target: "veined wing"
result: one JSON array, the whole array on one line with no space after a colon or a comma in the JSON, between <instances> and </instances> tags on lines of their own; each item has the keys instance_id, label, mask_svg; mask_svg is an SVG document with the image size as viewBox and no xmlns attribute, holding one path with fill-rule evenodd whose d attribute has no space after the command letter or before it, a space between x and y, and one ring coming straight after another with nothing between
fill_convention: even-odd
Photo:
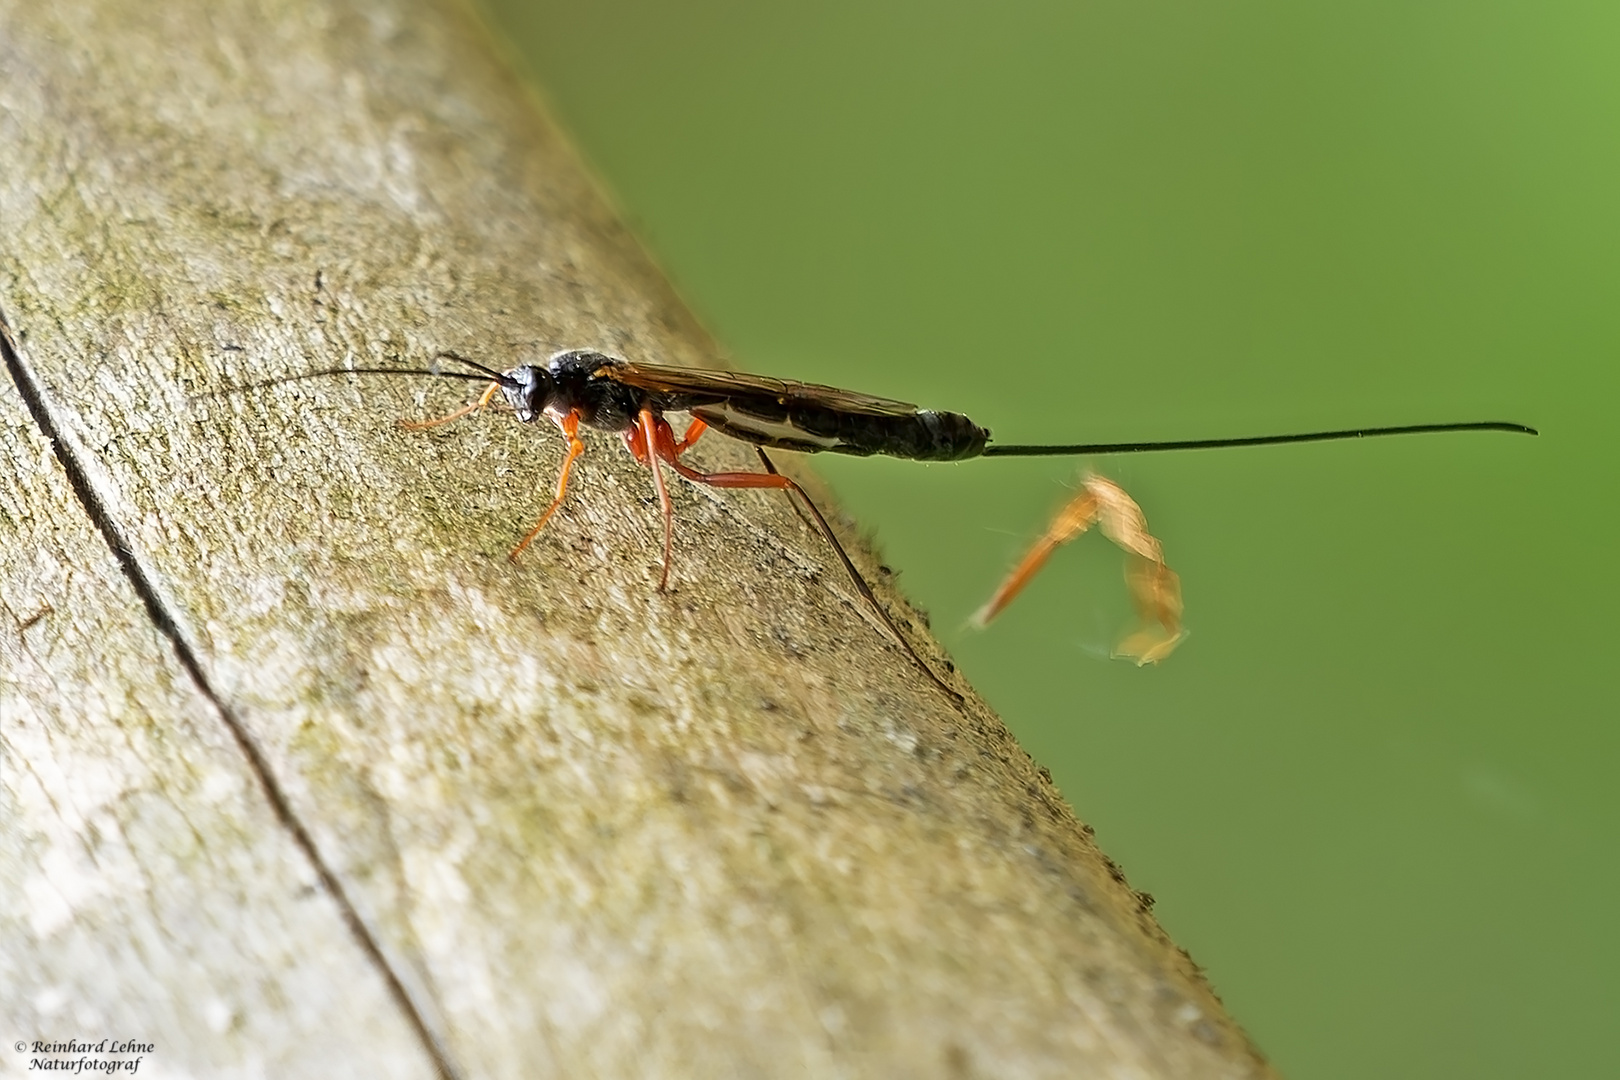
<instances>
[{"instance_id":1,"label":"veined wing","mask_svg":"<svg viewBox=\"0 0 1620 1080\"><path fill-rule=\"evenodd\" d=\"M746 410L749 399L768 401L772 410L799 404L840 412L876 416L909 416L919 412L915 405L832 387L736 372L703 370L670 366L623 362L599 369L594 377L607 378L651 392L709 399L714 403L729 401Z\"/></svg>"}]
</instances>

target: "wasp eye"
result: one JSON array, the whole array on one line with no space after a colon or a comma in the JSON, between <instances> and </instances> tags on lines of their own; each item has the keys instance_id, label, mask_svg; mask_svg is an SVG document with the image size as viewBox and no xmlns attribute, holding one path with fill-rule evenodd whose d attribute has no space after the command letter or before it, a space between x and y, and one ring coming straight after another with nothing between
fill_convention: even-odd
<instances>
[{"instance_id":1,"label":"wasp eye","mask_svg":"<svg viewBox=\"0 0 1620 1080\"><path fill-rule=\"evenodd\" d=\"M524 365L507 372L501 387L503 394L514 410L516 418L523 423L533 422L544 410L551 392L552 381L548 372L533 366Z\"/></svg>"}]
</instances>

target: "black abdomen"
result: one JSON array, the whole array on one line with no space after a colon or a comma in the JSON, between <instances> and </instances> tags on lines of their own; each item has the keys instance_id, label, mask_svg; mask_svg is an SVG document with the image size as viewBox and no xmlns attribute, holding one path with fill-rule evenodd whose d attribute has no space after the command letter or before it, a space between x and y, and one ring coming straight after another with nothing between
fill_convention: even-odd
<instances>
[{"instance_id":1,"label":"black abdomen","mask_svg":"<svg viewBox=\"0 0 1620 1080\"><path fill-rule=\"evenodd\" d=\"M737 401L692 406L691 412L722 433L764 446L806 452L832 452L863 456L878 454L920 461L954 461L981 455L991 434L960 413L924 411L906 414L880 415L822 408L802 401L791 401L775 409L751 399L745 408Z\"/></svg>"}]
</instances>

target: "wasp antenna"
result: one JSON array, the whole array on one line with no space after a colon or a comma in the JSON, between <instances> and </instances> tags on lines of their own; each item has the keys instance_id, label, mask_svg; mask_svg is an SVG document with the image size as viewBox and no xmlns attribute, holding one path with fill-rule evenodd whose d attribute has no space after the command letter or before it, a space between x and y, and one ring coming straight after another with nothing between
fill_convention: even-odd
<instances>
[{"instance_id":1,"label":"wasp antenna","mask_svg":"<svg viewBox=\"0 0 1620 1080\"><path fill-rule=\"evenodd\" d=\"M191 395L189 400L198 401L241 393L300 381L348 375L384 375L420 377L424 376L453 378L471 381L486 382L488 377L469 373L440 371L427 369L412 369L358 367L354 368L329 368L260 380ZM500 376L502 383L511 381Z\"/></svg>"},{"instance_id":2,"label":"wasp antenna","mask_svg":"<svg viewBox=\"0 0 1620 1080\"><path fill-rule=\"evenodd\" d=\"M510 376L464 357L457 353L449 350L443 350L436 354L434 358L435 362L441 359L448 359L464 365L493 379L504 386L516 385L515 381ZM457 373L439 372L436 369L435 373L450 376Z\"/></svg>"}]
</instances>

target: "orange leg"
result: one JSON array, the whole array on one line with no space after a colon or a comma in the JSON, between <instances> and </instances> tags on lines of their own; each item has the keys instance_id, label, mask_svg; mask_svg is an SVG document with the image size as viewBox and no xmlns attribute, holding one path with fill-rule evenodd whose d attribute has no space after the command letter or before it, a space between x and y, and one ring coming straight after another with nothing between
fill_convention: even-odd
<instances>
[{"instance_id":1,"label":"orange leg","mask_svg":"<svg viewBox=\"0 0 1620 1080\"><path fill-rule=\"evenodd\" d=\"M701 419L693 417L685 433L679 442L675 444L674 451L676 456L683 454L690 448L707 429L708 425Z\"/></svg>"},{"instance_id":2,"label":"orange leg","mask_svg":"<svg viewBox=\"0 0 1620 1080\"><path fill-rule=\"evenodd\" d=\"M509 554L509 558L514 561L523 550L532 543L565 500L568 481L573 463L584 451L585 445L578 435L580 416L575 409L560 419L554 418L569 444L559 475L555 497L543 514L539 522Z\"/></svg>"},{"instance_id":3,"label":"orange leg","mask_svg":"<svg viewBox=\"0 0 1620 1080\"><path fill-rule=\"evenodd\" d=\"M649 464L649 450L644 434L644 420L639 422L623 434L623 440L639 462ZM678 442L674 441L672 429L668 432L673 454L677 457L686 452L709 427L705 422L693 417L685 434ZM667 421L663 421L664 428L668 428Z\"/></svg>"},{"instance_id":4,"label":"orange leg","mask_svg":"<svg viewBox=\"0 0 1620 1080\"><path fill-rule=\"evenodd\" d=\"M398 421L401 427L410 430L426 429L453 421L482 409L488 405L500 387L499 382L492 382L480 397L472 404L441 417L425 421Z\"/></svg>"},{"instance_id":5,"label":"orange leg","mask_svg":"<svg viewBox=\"0 0 1620 1080\"><path fill-rule=\"evenodd\" d=\"M642 435L642 453L636 455L649 466L662 512L664 527L664 542L663 567L658 591L667 591L672 553L673 519L672 504L663 478L659 463L660 452L659 441L670 437L668 425L648 407L643 407L639 412L638 428Z\"/></svg>"},{"instance_id":6,"label":"orange leg","mask_svg":"<svg viewBox=\"0 0 1620 1080\"><path fill-rule=\"evenodd\" d=\"M626 446L638 462L644 465L649 463L648 443L643 431L639 418L630 428L622 432L621 436Z\"/></svg>"},{"instance_id":7,"label":"orange leg","mask_svg":"<svg viewBox=\"0 0 1620 1080\"><path fill-rule=\"evenodd\" d=\"M679 460L679 455L697 439L690 428L681 442L677 443L667 422L660 417L650 417L644 412L643 424L651 423L647 431L650 448L656 456L669 464L679 475L692 482L720 488L769 489L788 490L805 497L802 488L792 480L773 471L765 473L704 473L694 469ZM692 426L699 428L698 435L706 427L701 420L694 420Z\"/></svg>"},{"instance_id":8,"label":"orange leg","mask_svg":"<svg viewBox=\"0 0 1620 1080\"><path fill-rule=\"evenodd\" d=\"M1054 519L1043 536L1034 544L1019 563L1004 579L988 602L971 619L980 628L985 626L1020 593L1058 547L1086 531L1096 519L1097 500L1089 489L1083 489Z\"/></svg>"},{"instance_id":9,"label":"orange leg","mask_svg":"<svg viewBox=\"0 0 1620 1080\"><path fill-rule=\"evenodd\" d=\"M879 602L847 554L830 525L800 485L777 472L763 450L756 449L768 472L762 473L725 472L705 473L692 468L679 460L679 456L702 432L701 421L695 420L680 443L676 442L669 426L661 417L656 417L650 435L651 449L680 475L689 481L717 488L782 490L797 498L808 510L816 526L837 556L861 597L871 608L920 669L953 700L960 704L964 698L943 681L915 650Z\"/></svg>"},{"instance_id":10,"label":"orange leg","mask_svg":"<svg viewBox=\"0 0 1620 1080\"><path fill-rule=\"evenodd\" d=\"M1126 576L1137 610L1141 628L1121 642L1116 648L1116 655L1133 659L1140 665L1155 663L1169 655L1184 635L1181 625L1183 606L1178 575L1162 562L1154 562L1132 554L1127 565Z\"/></svg>"},{"instance_id":11,"label":"orange leg","mask_svg":"<svg viewBox=\"0 0 1620 1080\"><path fill-rule=\"evenodd\" d=\"M1183 608L1178 576L1164 562L1161 543L1148 532L1145 516L1137 505L1120 487L1098 475L1085 476L1081 491L1054 519L1045 532L972 619L979 627L988 624L1032 579L1058 547L1098 525L1105 536L1128 553L1126 579L1143 626L1118 645L1116 655L1134 659L1140 664L1156 662L1169 655L1184 635L1181 624Z\"/></svg>"}]
</instances>

